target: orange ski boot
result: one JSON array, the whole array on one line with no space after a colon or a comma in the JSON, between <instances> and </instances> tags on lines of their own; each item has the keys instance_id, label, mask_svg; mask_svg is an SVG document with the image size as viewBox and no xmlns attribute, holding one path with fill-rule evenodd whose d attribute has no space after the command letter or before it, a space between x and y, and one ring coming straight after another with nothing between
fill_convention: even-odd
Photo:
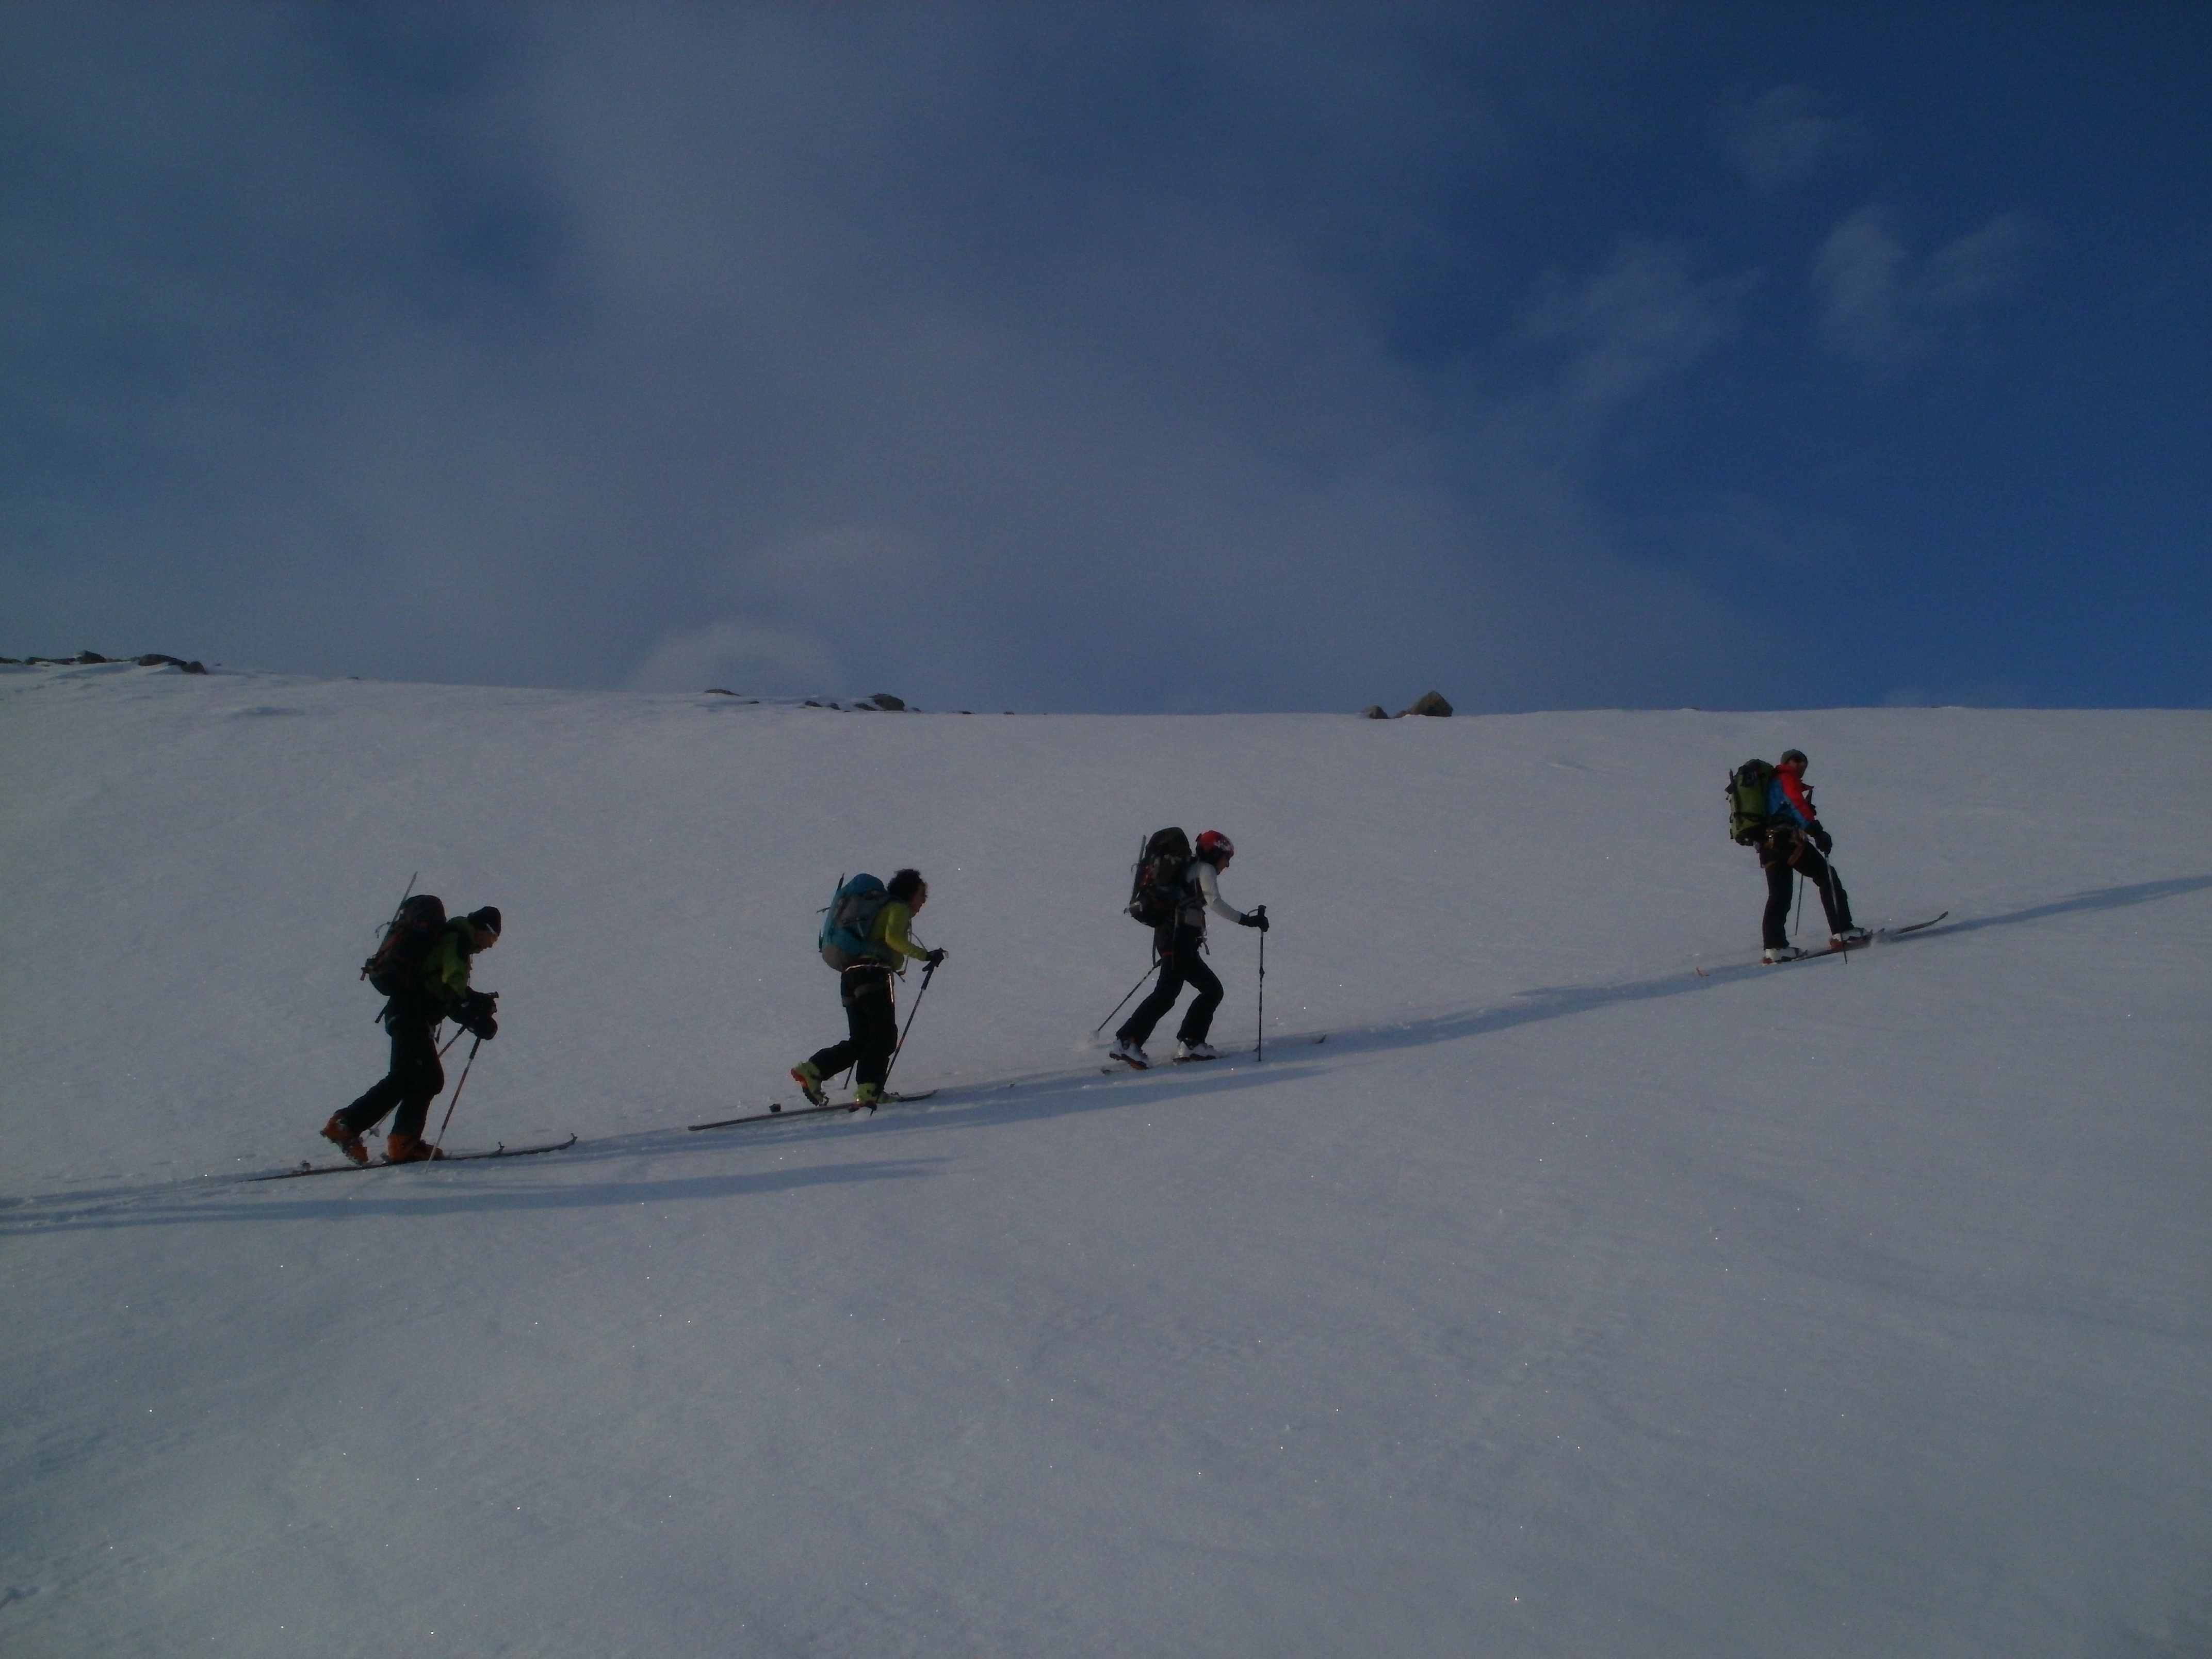
<instances>
[{"instance_id":1,"label":"orange ski boot","mask_svg":"<svg viewBox=\"0 0 2212 1659\"><path fill-rule=\"evenodd\" d=\"M387 1136L386 1158L388 1164L397 1164L442 1158L444 1155L438 1146L422 1141L420 1137L393 1132Z\"/></svg>"},{"instance_id":2,"label":"orange ski boot","mask_svg":"<svg viewBox=\"0 0 2212 1659\"><path fill-rule=\"evenodd\" d=\"M369 1156L360 1134L347 1127L338 1115L334 1115L320 1131L323 1137L332 1142L349 1162L358 1166L368 1164Z\"/></svg>"}]
</instances>

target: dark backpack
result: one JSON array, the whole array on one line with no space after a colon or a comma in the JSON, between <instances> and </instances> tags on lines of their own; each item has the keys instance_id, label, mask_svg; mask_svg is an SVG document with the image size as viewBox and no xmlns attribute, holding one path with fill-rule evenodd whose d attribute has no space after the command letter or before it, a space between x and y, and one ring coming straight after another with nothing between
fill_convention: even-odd
<instances>
[{"instance_id":1,"label":"dark backpack","mask_svg":"<svg viewBox=\"0 0 2212 1659\"><path fill-rule=\"evenodd\" d=\"M422 893L404 899L388 926L378 950L362 963L362 975L379 994L389 997L404 995L419 988L421 971L446 924L447 915L440 897Z\"/></svg>"},{"instance_id":2,"label":"dark backpack","mask_svg":"<svg viewBox=\"0 0 2212 1659\"><path fill-rule=\"evenodd\" d=\"M1738 845L1753 846L1760 840L1772 822L1769 808L1770 791L1776 773L1772 765L1759 758L1745 762L1729 775L1725 792L1729 804L1729 834Z\"/></svg>"},{"instance_id":3,"label":"dark backpack","mask_svg":"<svg viewBox=\"0 0 2212 1659\"><path fill-rule=\"evenodd\" d=\"M1189 894L1185 878L1193 857L1191 845L1182 828L1170 827L1155 832L1146 840L1133 872L1132 893L1126 912L1145 927L1157 928L1170 925L1188 902Z\"/></svg>"},{"instance_id":4,"label":"dark backpack","mask_svg":"<svg viewBox=\"0 0 2212 1659\"><path fill-rule=\"evenodd\" d=\"M869 948L868 934L888 896L884 882L872 874L862 872L840 883L826 911L817 945L828 964L840 970L873 956Z\"/></svg>"}]
</instances>

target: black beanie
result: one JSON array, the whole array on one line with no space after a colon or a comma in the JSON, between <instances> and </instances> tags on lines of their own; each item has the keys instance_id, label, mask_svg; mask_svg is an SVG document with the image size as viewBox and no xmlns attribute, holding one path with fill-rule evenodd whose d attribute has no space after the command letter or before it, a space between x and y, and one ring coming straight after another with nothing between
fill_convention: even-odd
<instances>
[{"instance_id":1,"label":"black beanie","mask_svg":"<svg viewBox=\"0 0 2212 1659\"><path fill-rule=\"evenodd\" d=\"M485 906L470 913L466 919L472 928L489 931L496 936L501 933L501 913L496 906Z\"/></svg>"}]
</instances>

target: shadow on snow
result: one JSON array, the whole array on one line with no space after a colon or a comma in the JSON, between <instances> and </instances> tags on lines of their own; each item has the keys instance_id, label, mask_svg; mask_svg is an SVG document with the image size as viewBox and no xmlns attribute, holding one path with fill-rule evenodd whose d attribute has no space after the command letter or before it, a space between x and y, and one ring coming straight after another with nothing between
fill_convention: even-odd
<instances>
[{"instance_id":1,"label":"shadow on snow","mask_svg":"<svg viewBox=\"0 0 2212 1659\"><path fill-rule=\"evenodd\" d=\"M928 1173L923 1161L908 1159L812 1166L806 1169L672 1178L523 1185L503 1175L494 1186L482 1172L439 1170L434 1165L407 1166L396 1173L406 1186L386 1185L382 1169L326 1179L377 1185L365 1194L358 1184L323 1197L279 1196L276 1192L241 1194L234 1178L213 1189L177 1184L43 1201L0 1218L0 1237L69 1231L212 1223L314 1219L339 1223L367 1217L401 1216L414 1220L448 1214L642 1206L761 1195L818 1186L911 1179ZM637 1141L667 1139L664 1131L626 1138L631 1158L644 1149ZM669 1141L667 1150L680 1151L683 1143Z\"/></svg>"},{"instance_id":2,"label":"shadow on snow","mask_svg":"<svg viewBox=\"0 0 2212 1659\"><path fill-rule=\"evenodd\" d=\"M294 1196L276 1189L247 1197L238 1190L246 1177L227 1176L0 1200L0 1237L67 1231L215 1222L540 1210L678 1202L762 1194L814 1186L921 1178L933 1160L908 1159L834 1164L771 1172L523 1186L509 1172L415 1166L399 1175L414 1190L382 1187L392 1177L374 1170L314 1179L380 1184L368 1194L351 1185L327 1196ZM1609 985L1540 988L1517 994L1509 1005L1277 1039L1299 1058L1256 1066L1227 1060L1194 1077L1184 1067L1102 1077L1093 1063L994 1081L946 1085L945 1105L864 1118L850 1127L859 1133L929 1133L1042 1120L1095 1110L1198 1100L1315 1073L1328 1055L1424 1046L1474 1037L1617 1006L1706 992L1764 973L1750 963ZM587 1142L553 1155L548 1176L606 1162L628 1166L639 1157L705 1156L758 1146L827 1145L821 1119L799 1118L691 1136L681 1129L645 1131ZM1902 944L2152 902L2212 889L2212 875L2101 888L2001 915L1948 922Z\"/></svg>"}]
</instances>

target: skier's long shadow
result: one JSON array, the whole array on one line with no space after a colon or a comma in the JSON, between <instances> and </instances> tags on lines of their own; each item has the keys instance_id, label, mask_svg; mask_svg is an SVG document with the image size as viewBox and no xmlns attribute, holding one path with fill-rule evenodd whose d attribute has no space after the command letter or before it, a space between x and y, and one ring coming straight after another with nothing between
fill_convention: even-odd
<instances>
[{"instance_id":1,"label":"skier's long shadow","mask_svg":"<svg viewBox=\"0 0 2212 1659\"><path fill-rule=\"evenodd\" d=\"M1657 1000L1711 990L1764 974L1766 970L1749 963L1605 986L1541 988L1516 994L1511 1005L1330 1033L1331 1049L1378 1049L1419 1046L1483 1035L1613 1006ZM2212 874L2092 890L2057 901L1990 916L1954 921L1874 948L1884 950L1985 929L2036 922L2065 914L2126 908L2212 889ZM1849 961L1841 956L1820 961Z\"/></svg>"},{"instance_id":2,"label":"skier's long shadow","mask_svg":"<svg viewBox=\"0 0 2212 1659\"><path fill-rule=\"evenodd\" d=\"M377 1170L310 1178L319 1187L330 1180L349 1183L337 1192L295 1197L270 1187L227 1181L216 1188L179 1182L26 1200L0 1217L0 1237L48 1233L223 1223L309 1219L333 1223L367 1217L427 1218L455 1213L559 1210L748 1197L819 1186L913 1179L930 1174L929 1160L909 1158L821 1164L805 1168L631 1181L599 1180L516 1186L507 1170L497 1176L465 1167L420 1166L388 1174ZM689 1149L663 1131L620 1138L633 1158L648 1139L663 1141L662 1152ZM351 1182L393 1182L366 1194Z\"/></svg>"},{"instance_id":3,"label":"skier's long shadow","mask_svg":"<svg viewBox=\"0 0 2212 1659\"><path fill-rule=\"evenodd\" d=\"M1737 964L1607 985L1540 988L1517 993L1507 1005L1361 1026L1332 1027L1325 1038L1292 1034L1281 1039L1285 1048L1305 1054L1302 1044L1326 1041L1328 1054L1414 1047L1462 1040L1619 1006L1705 992L1759 976L1767 971L1747 961ZM1970 932L2038 922L2063 915L2120 908L2212 890L2212 874L2093 890L2012 912L1951 922L1893 943L1905 945ZM1017 1093L1020 1115L1048 1115L1121 1103L1129 1099L1130 1083L1111 1084L1102 1094L1091 1092L1097 1080L1047 1073L971 1088L986 1101ZM1238 1066L1237 1075L1249 1081L1282 1078L1285 1068L1273 1064L1254 1072ZM942 1123L947 1115L941 1108L915 1121ZM1006 1115L994 1112L991 1121L1002 1121ZM1208 1079L1229 1085L1232 1079Z\"/></svg>"},{"instance_id":4,"label":"skier's long shadow","mask_svg":"<svg viewBox=\"0 0 2212 1659\"><path fill-rule=\"evenodd\" d=\"M1187 1106L1203 1100L1310 1074L1319 1069L1310 1059L1256 1064L1231 1060L1213 1062L1203 1069L1157 1067L1142 1076L1119 1073L1102 1076L1091 1066L1080 1075L1060 1073L947 1088L945 1104L915 1112L893 1111L867 1121L868 1128L889 1132L997 1127L1012 1123L1156 1104ZM1307 1044L1291 1038L1287 1044L1304 1057Z\"/></svg>"},{"instance_id":5,"label":"skier's long shadow","mask_svg":"<svg viewBox=\"0 0 2212 1659\"><path fill-rule=\"evenodd\" d=\"M2178 896L2212 888L2212 875L2168 879L2085 891L2061 900L1997 915L1948 922L1935 932L1952 935L2031 922L2068 913L2118 908Z\"/></svg>"},{"instance_id":6,"label":"skier's long shadow","mask_svg":"<svg viewBox=\"0 0 2212 1659\"><path fill-rule=\"evenodd\" d=\"M465 1164L313 1176L313 1190L257 1183L250 1177L217 1177L0 1200L0 1238L58 1232L307 1218L326 1221L396 1215L413 1218L465 1212L558 1210L749 1197L810 1187L924 1178L939 1159L922 1158L834 1161L798 1168L638 1180L586 1175L594 1164L633 1169L638 1158L696 1158L766 1145L830 1147L830 1136L963 1127L986 1106L991 1124L1146 1103L1170 1097L1178 1103L1281 1080L1311 1068L1272 1064L1258 1070L1231 1066L1210 1076L1162 1073L1152 1079L1058 1077L1010 1086L1019 1092L1010 1101L1000 1084L960 1091L963 1106L927 1112L894 1110L855 1121L804 1117L694 1135L681 1130L646 1130L592 1140L524 1165L553 1178L518 1182L519 1170Z\"/></svg>"},{"instance_id":7,"label":"skier's long shadow","mask_svg":"<svg viewBox=\"0 0 2212 1659\"><path fill-rule=\"evenodd\" d=\"M1259 1066L1231 1061L1194 1077L1180 1068L1140 1077L1101 1077L1090 1066L946 1087L944 1105L910 1112L896 1109L854 1127L864 1133L978 1128L1089 1111L1188 1102L1311 1074L1325 1055L1454 1042L1611 1006L1712 990L1762 973L1748 963L1702 973L1685 972L1613 985L1541 988L1517 994L1510 1005L1281 1038L1297 1058ZM917 1178L928 1173L927 1159L836 1163L795 1170L624 1182L617 1180L499 1190L441 1169L410 1190L371 1195L276 1197L273 1189L246 1197L235 1179L148 1185L0 1200L0 1237L48 1231L279 1218L567 1208L742 1196L822 1184ZM688 1137L680 1130L647 1131L587 1142L557 1157L559 1168L738 1146L813 1137L820 1121L800 1117L793 1121ZM2212 890L2212 874L2093 890L2012 912L1949 922L1900 944L2035 922L2069 914L2121 908ZM391 1176L336 1175L314 1180L408 1180L415 1171ZM1326 1041L1325 1054L1306 1049Z\"/></svg>"}]
</instances>

